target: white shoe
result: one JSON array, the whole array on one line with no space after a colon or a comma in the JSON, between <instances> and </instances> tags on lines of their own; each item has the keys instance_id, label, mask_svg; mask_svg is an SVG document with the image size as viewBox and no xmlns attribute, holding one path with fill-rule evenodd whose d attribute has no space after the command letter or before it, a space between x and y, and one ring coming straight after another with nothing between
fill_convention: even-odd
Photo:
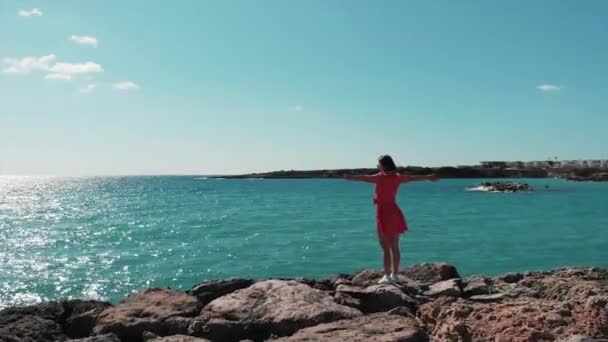
<instances>
[{"instance_id":1,"label":"white shoe","mask_svg":"<svg viewBox=\"0 0 608 342\"><path fill-rule=\"evenodd\" d=\"M399 280L398 276L393 273L389 276L390 281L393 282L397 282L398 284Z\"/></svg>"},{"instance_id":2,"label":"white shoe","mask_svg":"<svg viewBox=\"0 0 608 342\"><path fill-rule=\"evenodd\" d=\"M388 284L392 282L390 281L392 281L390 276L385 275L377 282L380 284Z\"/></svg>"}]
</instances>

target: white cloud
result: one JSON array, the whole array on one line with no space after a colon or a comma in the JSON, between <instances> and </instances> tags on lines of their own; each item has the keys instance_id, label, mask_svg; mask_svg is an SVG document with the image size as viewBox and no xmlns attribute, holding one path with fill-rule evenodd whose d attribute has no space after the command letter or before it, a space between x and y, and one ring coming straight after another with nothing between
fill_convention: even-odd
<instances>
[{"instance_id":1,"label":"white cloud","mask_svg":"<svg viewBox=\"0 0 608 342\"><path fill-rule=\"evenodd\" d=\"M112 85L113 88L121 90L130 90L139 89L139 87L136 83L129 81L125 81L121 82L115 83Z\"/></svg>"},{"instance_id":2,"label":"white cloud","mask_svg":"<svg viewBox=\"0 0 608 342\"><path fill-rule=\"evenodd\" d=\"M2 71L6 73L19 74L26 74L32 71L37 70L49 70L50 66L49 67L50 63L54 62L57 57L53 54L48 55L40 57L25 57L20 59L14 58L4 58L2 62L8 66Z\"/></svg>"},{"instance_id":3,"label":"white cloud","mask_svg":"<svg viewBox=\"0 0 608 342\"><path fill-rule=\"evenodd\" d=\"M78 44L85 45L89 45L95 47L97 47L97 41L96 37L87 36L83 36L71 35L70 40Z\"/></svg>"},{"instance_id":4,"label":"white cloud","mask_svg":"<svg viewBox=\"0 0 608 342\"><path fill-rule=\"evenodd\" d=\"M91 93L96 87L96 85L94 84L88 84L88 85L84 87L79 89L79 92L84 94L89 93Z\"/></svg>"},{"instance_id":5,"label":"white cloud","mask_svg":"<svg viewBox=\"0 0 608 342\"><path fill-rule=\"evenodd\" d=\"M52 74L47 74L44 79L61 80L71 80L72 76L68 74L54 73Z\"/></svg>"},{"instance_id":6,"label":"white cloud","mask_svg":"<svg viewBox=\"0 0 608 342\"><path fill-rule=\"evenodd\" d=\"M561 87L555 85L547 84L542 84L538 86L537 85L537 89L544 92L554 91L558 91L561 90Z\"/></svg>"},{"instance_id":7,"label":"white cloud","mask_svg":"<svg viewBox=\"0 0 608 342\"><path fill-rule=\"evenodd\" d=\"M19 16L25 17L38 16L42 16L43 14L43 13L40 9L36 8L33 8L33 9L29 11L27 10L21 10L18 12Z\"/></svg>"},{"instance_id":8,"label":"white cloud","mask_svg":"<svg viewBox=\"0 0 608 342\"><path fill-rule=\"evenodd\" d=\"M79 74L98 73L103 71L102 66L94 62L76 63L62 63L64 62L54 63L57 57L53 54L45 56L39 57L9 58L4 58L3 62L6 66L3 70L4 73L15 74L27 74L34 71L45 71L49 73L45 76L46 79L61 80L71 80L74 74Z\"/></svg>"},{"instance_id":9,"label":"white cloud","mask_svg":"<svg viewBox=\"0 0 608 342\"><path fill-rule=\"evenodd\" d=\"M54 73L67 74L77 74L96 73L103 72L102 66L96 63L92 62L87 62L83 63L56 63L52 68L48 69Z\"/></svg>"},{"instance_id":10,"label":"white cloud","mask_svg":"<svg viewBox=\"0 0 608 342\"><path fill-rule=\"evenodd\" d=\"M295 111L303 111L304 109L305 108L301 105L296 105L292 107L291 106L290 110Z\"/></svg>"}]
</instances>

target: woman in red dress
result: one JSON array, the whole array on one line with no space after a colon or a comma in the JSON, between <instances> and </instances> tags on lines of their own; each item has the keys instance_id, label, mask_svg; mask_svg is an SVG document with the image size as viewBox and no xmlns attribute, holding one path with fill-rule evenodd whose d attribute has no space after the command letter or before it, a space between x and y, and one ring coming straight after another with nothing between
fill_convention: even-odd
<instances>
[{"instance_id":1,"label":"woman in red dress","mask_svg":"<svg viewBox=\"0 0 608 342\"><path fill-rule=\"evenodd\" d=\"M397 194L400 184L413 181L420 181L424 180L435 181L440 180L436 175L421 176L416 176L402 175L397 172L397 168L392 158L388 155L384 155L379 158L378 168L381 171L376 174L365 176L345 176L345 179L350 180L367 182L375 184L374 202L377 209L376 221L379 240L383 250L384 276L380 279L379 283L389 283L397 280L396 276L398 273L400 260L399 241L400 235L408 230L407 224L404 216L396 201Z\"/></svg>"}]
</instances>

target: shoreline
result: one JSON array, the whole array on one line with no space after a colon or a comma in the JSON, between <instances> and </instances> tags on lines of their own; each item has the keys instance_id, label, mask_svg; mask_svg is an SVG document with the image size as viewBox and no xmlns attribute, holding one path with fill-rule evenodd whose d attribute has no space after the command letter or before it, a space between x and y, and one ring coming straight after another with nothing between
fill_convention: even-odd
<instances>
[{"instance_id":1,"label":"shoreline","mask_svg":"<svg viewBox=\"0 0 608 342\"><path fill-rule=\"evenodd\" d=\"M417 176L435 174L441 178L450 179L488 179L559 178L574 181L608 181L608 169L521 169L499 168L463 167L425 167L409 166L407 167L399 167L398 172L404 174ZM371 168L357 168L351 169L295 170L286 170L236 175L224 175L208 176L208 178L215 179L221 178L222 179L339 179L346 175L369 175L377 173L377 169Z\"/></svg>"},{"instance_id":2,"label":"shoreline","mask_svg":"<svg viewBox=\"0 0 608 342\"><path fill-rule=\"evenodd\" d=\"M95 300L52 301L26 307L10 307L0 311L0 341L68 341L91 342L144 341L161 342L244 341L366 341L370 340L391 341L598 341L608 338L608 269L599 267L569 267L546 271L501 274L496 276L473 276L462 279L455 267L444 263L412 265L402 270L397 283L378 286L381 271L364 270L351 274L340 274L321 279L285 278L256 280L240 278L205 281L184 292L163 288L151 288L131 295L115 305ZM583 340L575 335L584 335L598 339Z\"/></svg>"}]
</instances>

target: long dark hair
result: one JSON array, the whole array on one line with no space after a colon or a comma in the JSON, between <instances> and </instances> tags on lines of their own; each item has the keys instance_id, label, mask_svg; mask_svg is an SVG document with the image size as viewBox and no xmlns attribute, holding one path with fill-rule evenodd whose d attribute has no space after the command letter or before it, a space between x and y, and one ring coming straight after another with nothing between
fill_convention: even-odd
<instances>
[{"instance_id":1,"label":"long dark hair","mask_svg":"<svg viewBox=\"0 0 608 342\"><path fill-rule=\"evenodd\" d=\"M393 173L397 171L397 167L395 163L390 155L383 155L378 158L379 165L380 164L381 165L384 172L389 173Z\"/></svg>"}]
</instances>

